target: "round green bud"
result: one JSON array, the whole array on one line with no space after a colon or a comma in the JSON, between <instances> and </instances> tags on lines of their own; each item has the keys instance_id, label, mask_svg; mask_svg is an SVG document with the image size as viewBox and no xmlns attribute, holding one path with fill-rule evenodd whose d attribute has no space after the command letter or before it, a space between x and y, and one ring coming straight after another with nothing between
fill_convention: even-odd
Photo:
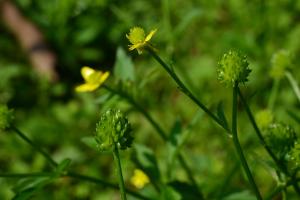
<instances>
[{"instance_id":1,"label":"round green bud","mask_svg":"<svg viewBox=\"0 0 300 200\"><path fill-rule=\"evenodd\" d=\"M242 55L238 52L230 50L229 52L224 54L220 61L218 63L218 67L217 71L218 75L218 80L226 86L234 86L236 82L239 83L244 83L248 81L248 77L251 71L249 67L249 64L247 60L247 57Z\"/></svg>"},{"instance_id":2,"label":"round green bud","mask_svg":"<svg viewBox=\"0 0 300 200\"><path fill-rule=\"evenodd\" d=\"M268 128L269 125L273 122L274 118L274 117L271 111L267 109L266 109L259 111L255 116L256 121L259 128L263 130L264 129Z\"/></svg>"},{"instance_id":3,"label":"round green bud","mask_svg":"<svg viewBox=\"0 0 300 200\"><path fill-rule=\"evenodd\" d=\"M0 104L0 130L4 130L9 127L12 121L13 117L13 111L9 109L8 108L6 105Z\"/></svg>"},{"instance_id":4,"label":"round green bud","mask_svg":"<svg viewBox=\"0 0 300 200\"><path fill-rule=\"evenodd\" d=\"M110 150L111 149L116 145L121 149L125 149L131 146L133 139L132 134L132 130L131 125L128 120L126 116L119 110L113 109L109 109L100 116L100 119L96 126L95 140L96 140L99 150L102 151Z\"/></svg>"},{"instance_id":5,"label":"round green bud","mask_svg":"<svg viewBox=\"0 0 300 200\"><path fill-rule=\"evenodd\" d=\"M285 157L289 151L293 148L297 139L295 131L291 126L281 123L274 123L269 125L269 127L265 130L266 134L266 141L269 146L280 159L285 159Z\"/></svg>"},{"instance_id":6,"label":"round green bud","mask_svg":"<svg viewBox=\"0 0 300 200\"><path fill-rule=\"evenodd\" d=\"M271 65L270 76L275 79L280 79L284 77L285 70L291 66L292 65L292 61L290 52L286 50L281 50L273 54L271 61Z\"/></svg>"}]
</instances>

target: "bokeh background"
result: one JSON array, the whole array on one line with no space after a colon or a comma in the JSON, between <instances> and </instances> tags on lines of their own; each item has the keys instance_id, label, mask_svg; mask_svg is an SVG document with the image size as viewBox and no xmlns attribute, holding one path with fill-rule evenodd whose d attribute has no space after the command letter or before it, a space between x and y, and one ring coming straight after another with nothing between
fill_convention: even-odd
<instances>
[{"instance_id":1,"label":"bokeh background","mask_svg":"<svg viewBox=\"0 0 300 200\"><path fill-rule=\"evenodd\" d=\"M226 115L230 118L231 104L231 90L222 86L217 80L216 67L221 55L231 49L237 49L247 55L252 71L247 84L241 87L255 113L267 107L271 89L274 81L270 75L272 55L283 49L289 51L293 57L290 69L296 80L300 80L300 73L298 56L300 52L300 0L255 0L251 1L239 0L212 0L208 1L196 0L138 0L62 0L50 1L28 0L15 0L14 3L25 17L39 28L52 52L56 55L57 61L55 66L58 76L57 81L49 81L35 71L30 64L27 53L21 47L18 41L2 20L0 24L0 103L6 103L15 110L15 121L17 126L53 156L57 162L69 157L72 161L71 166L73 170L110 181L116 181L111 154L100 154L83 143L81 138L92 135L101 112L110 107L117 107L127 112L134 128L135 143L151 148L157 157L161 173L165 174L167 170L165 162L169 155L168 149L148 122L125 101L102 89L92 93L77 94L73 88L83 81L80 74L80 67L87 66L102 70L110 70L113 74L106 83L113 87L124 81L129 81L128 91L133 94L140 104L153 115L166 132L170 132L176 121L181 123L183 127L188 126L193 119L200 114L183 149L185 156L205 194L212 198L222 188L224 199L253 199L246 179L239 164L230 139L218 125L213 122L176 88L175 84L155 61L147 54L139 55L135 52L128 52L126 34L132 26L141 26L148 32L154 28L158 30L152 41L161 56L174 67L182 79L205 104L215 110L219 102L223 102ZM50 169L45 159L14 134L0 132L0 172L23 172L46 171ZM239 107L239 134L253 173L263 194L275 187L276 183L264 159L268 159L265 151L260 145L241 105ZM85 182L69 179L62 179L42 189L33 199L118 199L119 192ZM283 79L280 83L278 95L273 112L276 120L292 125L299 133L299 126L287 112L292 111L299 114L299 104L287 80ZM122 154L126 185L131 186L129 180L135 168L134 163L130 161L133 150L128 150ZM0 179L0 199L10 199L14 194L12 189L18 180L10 179ZM174 173L181 181L189 181L177 162L173 167ZM154 193L151 185L142 192L149 194ZM116 66L122 70L115 71Z\"/></svg>"}]
</instances>

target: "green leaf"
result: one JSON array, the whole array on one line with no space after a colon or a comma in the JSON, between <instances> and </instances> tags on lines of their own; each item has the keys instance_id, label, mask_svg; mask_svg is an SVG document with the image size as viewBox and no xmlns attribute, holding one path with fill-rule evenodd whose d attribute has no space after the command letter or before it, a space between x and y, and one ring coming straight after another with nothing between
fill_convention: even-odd
<instances>
[{"instance_id":1,"label":"green leaf","mask_svg":"<svg viewBox=\"0 0 300 200\"><path fill-rule=\"evenodd\" d=\"M97 151L98 151L97 144L97 143L94 137L92 136L89 136L81 138L81 141L89 147Z\"/></svg>"},{"instance_id":2,"label":"green leaf","mask_svg":"<svg viewBox=\"0 0 300 200\"><path fill-rule=\"evenodd\" d=\"M174 31L174 35L177 37L183 33L191 22L196 19L202 14L201 10L197 9L193 9L189 11L180 22L175 28Z\"/></svg>"},{"instance_id":3,"label":"green leaf","mask_svg":"<svg viewBox=\"0 0 300 200\"><path fill-rule=\"evenodd\" d=\"M30 199L30 197L40 190L45 186L48 184L49 184L54 180L53 177L40 177L36 178L29 178L23 179L15 186L14 186L13 190L16 194L13 198L13 200L25 200Z\"/></svg>"},{"instance_id":4,"label":"green leaf","mask_svg":"<svg viewBox=\"0 0 300 200\"><path fill-rule=\"evenodd\" d=\"M171 187L169 186L164 186L162 189L159 199L160 200L185 200L181 197L180 193L179 193Z\"/></svg>"},{"instance_id":5,"label":"green leaf","mask_svg":"<svg viewBox=\"0 0 300 200\"><path fill-rule=\"evenodd\" d=\"M121 47L118 47L116 57L116 61L114 67L114 74L116 77L118 79L122 81L130 81L134 82L135 80L135 72L134 65L131 59L125 52Z\"/></svg>"},{"instance_id":6,"label":"green leaf","mask_svg":"<svg viewBox=\"0 0 300 200\"><path fill-rule=\"evenodd\" d=\"M217 114L219 118L221 121L221 122L225 128L229 129L228 122L225 115L224 109L223 102L220 102L217 107Z\"/></svg>"},{"instance_id":7,"label":"green leaf","mask_svg":"<svg viewBox=\"0 0 300 200\"><path fill-rule=\"evenodd\" d=\"M198 190L197 188L187 183L178 181L174 181L168 184L168 185L172 187L174 190L180 194L183 200L199 200L203 199L202 195Z\"/></svg>"},{"instance_id":8,"label":"green leaf","mask_svg":"<svg viewBox=\"0 0 300 200\"><path fill-rule=\"evenodd\" d=\"M294 112L290 110L287 111L287 112L290 117L295 121L300 124L300 116L298 115Z\"/></svg>"},{"instance_id":9,"label":"green leaf","mask_svg":"<svg viewBox=\"0 0 300 200\"><path fill-rule=\"evenodd\" d=\"M59 163L56 169L56 174L58 177L64 173L68 168L71 162L71 159L67 159L69 158L65 159Z\"/></svg>"},{"instance_id":10,"label":"green leaf","mask_svg":"<svg viewBox=\"0 0 300 200\"><path fill-rule=\"evenodd\" d=\"M160 180L160 172L159 170L157 161L155 156L152 150L142 145L135 145L134 148L133 160L139 168L143 170L150 178L152 182L159 182Z\"/></svg>"},{"instance_id":11,"label":"green leaf","mask_svg":"<svg viewBox=\"0 0 300 200\"><path fill-rule=\"evenodd\" d=\"M250 191L244 190L246 191L236 192L238 193L233 193L224 198L223 200L256 200L256 197L249 192Z\"/></svg>"},{"instance_id":12,"label":"green leaf","mask_svg":"<svg viewBox=\"0 0 300 200\"><path fill-rule=\"evenodd\" d=\"M182 131L182 127L181 123L182 124L180 119L177 119L174 124L172 128L170 133L169 140L172 145L177 146L179 143L180 135Z\"/></svg>"}]
</instances>

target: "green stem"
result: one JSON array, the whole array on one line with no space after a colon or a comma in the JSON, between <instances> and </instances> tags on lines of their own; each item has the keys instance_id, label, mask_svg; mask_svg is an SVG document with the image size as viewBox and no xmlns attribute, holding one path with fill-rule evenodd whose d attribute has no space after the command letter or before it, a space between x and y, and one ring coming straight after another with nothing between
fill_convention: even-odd
<instances>
[{"instance_id":1,"label":"green stem","mask_svg":"<svg viewBox=\"0 0 300 200\"><path fill-rule=\"evenodd\" d=\"M268 195L267 196L265 199L266 200L270 200L275 199L274 197L278 194L284 190L286 190L287 187L292 186L293 186L294 182L298 183L300 180L300 178L298 178L287 182L286 184L278 186L279 187L275 188L273 192L272 192Z\"/></svg>"},{"instance_id":2,"label":"green stem","mask_svg":"<svg viewBox=\"0 0 300 200\"><path fill-rule=\"evenodd\" d=\"M118 91L107 86L108 85L103 85L103 88L117 95L118 95L128 101L129 105L130 104L138 110L149 122L157 132L161 138L165 141L169 140L168 139L167 135L163 129L160 126L145 109L132 98L132 97L125 93L121 91ZM179 157L179 161L181 165L185 171L188 177L194 186L198 188L200 193L201 193L200 188L199 188L191 170L185 160L181 153L177 156Z\"/></svg>"},{"instance_id":3,"label":"green stem","mask_svg":"<svg viewBox=\"0 0 300 200\"><path fill-rule=\"evenodd\" d=\"M269 110L273 110L274 106L275 106L275 102L277 97L278 92L280 83L280 80L279 79L275 79L272 87L271 93L269 98L268 107Z\"/></svg>"},{"instance_id":4,"label":"green stem","mask_svg":"<svg viewBox=\"0 0 300 200\"><path fill-rule=\"evenodd\" d=\"M254 117L246 100L242 94L239 88L236 89L238 89L238 93L243 105L244 105L246 112L251 123L254 129L256 134L258 137L260 142L266 150L276 164L279 168L280 169L285 172L286 170L284 166L282 166L282 165L275 155L269 147L264 139L260 130L259 129Z\"/></svg>"},{"instance_id":5,"label":"green stem","mask_svg":"<svg viewBox=\"0 0 300 200\"><path fill-rule=\"evenodd\" d=\"M20 178L35 177L49 177L53 175L53 173L45 172L38 172L34 173L0 173L0 177L7 178Z\"/></svg>"},{"instance_id":6,"label":"green stem","mask_svg":"<svg viewBox=\"0 0 300 200\"><path fill-rule=\"evenodd\" d=\"M11 125L11 129L16 132L19 136L36 150L48 160L53 166L57 166L58 165L51 157L48 153L43 150L38 146L17 128ZM96 183L104 186L116 189L118 189L118 186L114 184L92 177L75 173L75 172L68 171L66 175L63 176L76 178L78 179ZM38 173L15 174L0 174L0 177L15 178L37 177L47 176L51 176L54 174L50 173L44 172L40 172ZM126 189L129 194L143 200L150 200L150 198L146 197L128 189Z\"/></svg>"},{"instance_id":7,"label":"green stem","mask_svg":"<svg viewBox=\"0 0 300 200\"><path fill-rule=\"evenodd\" d=\"M126 196L124 181L122 173L121 163L118 149L117 144L114 144L113 155L115 162L115 164L117 168L118 178L120 191L121 193L121 198L122 200L126 200L127 199Z\"/></svg>"},{"instance_id":8,"label":"green stem","mask_svg":"<svg viewBox=\"0 0 300 200\"><path fill-rule=\"evenodd\" d=\"M287 72L286 70L285 75L287 78L297 98L300 103L300 90L297 82L294 78L292 74L288 71Z\"/></svg>"},{"instance_id":9,"label":"green stem","mask_svg":"<svg viewBox=\"0 0 300 200\"><path fill-rule=\"evenodd\" d=\"M292 178L293 179L291 180L295 180L295 177L291 176L286 167L280 162L267 144L262 135L261 132L258 127L254 117L247 102L241 92L239 88L238 89L239 96L244 106L245 106L246 112L250 121L252 125L255 130L256 134L258 137L260 141L260 142L266 150L277 166L283 173ZM297 182L293 181L293 186L295 190L298 194L300 194L300 190L298 185Z\"/></svg>"},{"instance_id":10,"label":"green stem","mask_svg":"<svg viewBox=\"0 0 300 200\"><path fill-rule=\"evenodd\" d=\"M238 137L237 130L237 108L238 90L238 83L235 83L233 90L232 117L232 136L234 144L240 160L248 178L250 184L257 198L257 199L262 200L262 198L255 182L252 175L248 165L245 157L242 150Z\"/></svg>"},{"instance_id":11,"label":"green stem","mask_svg":"<svg viewBox=\"0 0 300 200\"><path fill-rule=\"evenodd\" d=\"M218 124L222 127L228 132L230 132L230 131L215 114L212 113L203 103L199 101L196 97L185 85L171 68L150 48L147 48L148 51L151 55L165 70L171 77L176 83L181 91L186 95L197 105L211 118Z\"/></svg>"},{"instance_id":12,"label":"green stem","mask_svg":"<svg viewBox=\"0 0 300 200\"><path fill-rule=\"evenodd\" d=\"M37 151L44 156L49 163L53 166L56 167L58 165L51 157L51 156L40 147L32 141L24 134L18 129L14 126L11 126L10 129L17 133L21 138L29 144Z\"/></svg>"},{"instance_id":13,"label":"green stem","mask_svg":"<svg viewBox=\"0 0 300 200\"><path fill-rule=\"evenodd\" d=\"M119 186L115 184L107 182L103 180L96 178L88 176L75 173L71 172L69 172L65 175L68 177L70 177L84 181L92 182L93 183L107 187L114 189L119 189ZM140 199L145 200L150 200L150 198L144 196L129 189L126 189L126 192L132 196L133 196Z\"/></svg>"}]
</instances>

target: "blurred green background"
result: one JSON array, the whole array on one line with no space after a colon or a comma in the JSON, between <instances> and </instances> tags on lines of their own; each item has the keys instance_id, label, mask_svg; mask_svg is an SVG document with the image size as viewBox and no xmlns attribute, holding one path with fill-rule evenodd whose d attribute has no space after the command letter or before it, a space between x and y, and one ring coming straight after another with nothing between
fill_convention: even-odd
<instances>
[{"instance_id":1,"label":"blurred green background","mask_svg":"<svg viewBox=\"0 0 300 200\"><path fill-rule=\"evenodd\" d=\"M249 101L254 113L267 107L273 80L269 75L272 55L282 49L290 51L294 58L290 69L296 80L300 80L300 73L298 56L300 52L300 0L274 0L270 1L258 0L249 1L241 0L212 0L208 1L200 0L160 0L126 0L57 0L49 1L27 0L15 0L16 5L28 19L40 28L58 60L56 68L59 74L59 81L50 84L33 71L26 56L13 36L0 21L0 103L6 103L15 110L15 118L17 126L52 155L57 162L67 158L72 159L71 168L75 171L116 182L111 154L100 154L84 144L80 138L92 135L101 112L110 107L117 107L128 113L134 128L135 143L147 146L154 151L162 174L166 174L167 168L165 162L169 155L168 149L148 122L125 101L102 89L94 93L78 94L74 93L74 87L83 81L80 74L80 68L85 65L98 69L109 70L114 73L108 80L107 85L116 86L121 83L130 81L130 86L125 87L129 93L133 94L140 104L153 115L166 132L170 132L175 122L179 121L183 128L187 126L198 112L198 108L176 88L175 84L154 60L147 53L140 56L135 52L127 52L128 41L125 36L133 26L141 26L148 32L154 28L159 28L152 40L160 55L168 62L172 64L182 79L203 102L214 110L222 100L228 118L231 110L231 90L225 88L217 82L216 68L219 58L230 49L238 49L248 56L252 72L246 87L241 86L242 90ZM186 158L203 190L204 194L212 198L222 187L224 191L224 199L254 199L247 189L248 183L237 160L230 138L215 123L203 114L192 129L188 140L183 149ZM29 146L12 133L0 132L0 172L20 172L48 171L49 166L44 159ZM269 159L258 141L241 105L238 122L240 138L254 175L263 194L275 187L276 183L265 160ZM62 179L42 189L33 199L118 199L118 191L103 188L97 185L71 179ZM299 114L299 104L287 80L283 79L280 83L279 92L273 111L277 120L292 125L299 133L299 126L288 114L289 109ZM122 153L126 185L133 188L128 182L136 165L129 160L134 149ZM18 180L8 179L0 179L0 199L9 199L14 195L11 189ZM189 181L177 162L173 167L175 177L182 181ZM148 186L141 192L152 195L154 189ZM121 69L118 73L114 69L118 64ZM240 198L233 195L245 195ZM295 198L291 192L291 199Z\"/></svg>"}]
</instances>

